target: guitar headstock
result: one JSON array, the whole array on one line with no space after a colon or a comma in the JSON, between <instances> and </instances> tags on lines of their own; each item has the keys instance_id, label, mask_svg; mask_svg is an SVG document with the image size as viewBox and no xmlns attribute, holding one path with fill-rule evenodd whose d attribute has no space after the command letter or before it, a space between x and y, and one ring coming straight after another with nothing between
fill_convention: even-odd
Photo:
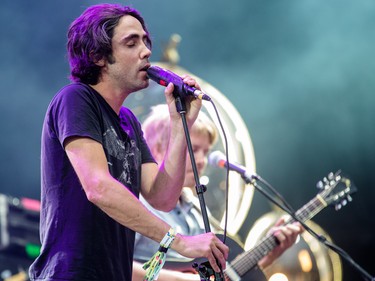
<instances>
[{"instance_id":1,"label":"guitar headstock","mask_svg":"<svg viewBox=\"0 0 375 281\"><path fill-rule=\"evenodd\" d=\"M317 187L322 190L318 195L320 199L324 201L326 205L331 205L335 206L335 209L338 210L340 209L348 203L352 201L351 194L355 193L357 190L352 181L348 178L342 175L340 170L335 173L330 173L320 181L317 183Z\"/></svg>"}]
</instances>

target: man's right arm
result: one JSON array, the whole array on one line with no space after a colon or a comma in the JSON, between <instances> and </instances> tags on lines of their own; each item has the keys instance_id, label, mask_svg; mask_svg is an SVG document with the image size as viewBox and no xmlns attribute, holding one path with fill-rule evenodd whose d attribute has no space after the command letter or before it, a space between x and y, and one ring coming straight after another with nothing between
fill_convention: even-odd
<instances>
[{"instance_id":1,"label":"man's right arm","mask_svg":"<svg viewBox=\"0 0 375 281\"><path fill-rule=\"evenodd\" d=\"M71 138L66 141L65 149L69 159L80 181L89 201L93 203L101 209L108 215L121 224L156 241L160 241L168 231L170 226L155 216L149 211L143 205L132 193L119 182L112 177L109 171L107 161L101 144L96 141L89 138Z\"/></svg>"},{"instance_id":2,"label":"man's right arm","mask_svg":"<svg viewBox=\"0 0 375 281\"><path fill-rule=\"evenodd\" d=\"M106 157L102 145L98 142L89 138L79 138L71 137L64 143L66 152L71 163L80 181L89 201L96 205L112 218L121 224L155 241L160 242L169 230L170 226L153 214L125 187L111 176L109 171ZM195 258L198 257L203 257L207 258L216 272L220 270L216 262L216 258L224 269L229 249L213 233L208 233L195 236L186 236L177 234L171 247L179 253L187 257ZM158 169L155 163L155 169Z\"/></svg>"}]
</instances>

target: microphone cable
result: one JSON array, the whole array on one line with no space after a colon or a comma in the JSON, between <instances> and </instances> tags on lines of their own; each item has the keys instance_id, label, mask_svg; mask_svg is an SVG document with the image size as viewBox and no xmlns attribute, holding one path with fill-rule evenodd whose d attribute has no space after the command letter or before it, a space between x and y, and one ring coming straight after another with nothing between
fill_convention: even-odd
<instances>
[{"instance_id":1,"label":"microphone cable","mask_svg":"<svg viewBox=\"0 0 375 281\"><path fill-rule=\"evenodd\" d=\"M225 192L225 213L224 217L223 238L223 242L225 245L227 236L228 214L228 210L229 184L229 172L230 170L227 166L226 171ZM228 143L226 133L223 126L218 110L213 100L211 99L209 100L213 107L216 114L216 116L222 132L224 140L224 147L226 160L229 164L228 146Z\"/></svg>"}]
</instances>

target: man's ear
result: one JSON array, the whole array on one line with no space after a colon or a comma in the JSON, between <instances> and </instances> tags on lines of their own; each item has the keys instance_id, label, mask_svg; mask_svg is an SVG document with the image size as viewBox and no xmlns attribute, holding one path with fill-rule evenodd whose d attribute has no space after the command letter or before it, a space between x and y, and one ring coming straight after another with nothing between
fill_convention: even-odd
<instances>
[{"instance_id":1,"label":"man's ear","mask_svg":"<svg viewBox=\"0 0 375 281\"><path fill-rule=\"evenodd\" d=\"M103 67L104 67L106 62L104 58L103 58L99 60L94 63L98 66Z\"/></svg>"},{"instance_id":2,"label":"man's ear","mask_svg":"<svg viewBox=\"0 0 375 281\"><path fill-rule=\"evenodd\" d=\"M96 57L95 56L91 51L90 56L90 57L95 64L100 67L101 67L105 66L106 62L105 58L103 57L100 58L100 59Z\"/></svg>"}]
</instances>

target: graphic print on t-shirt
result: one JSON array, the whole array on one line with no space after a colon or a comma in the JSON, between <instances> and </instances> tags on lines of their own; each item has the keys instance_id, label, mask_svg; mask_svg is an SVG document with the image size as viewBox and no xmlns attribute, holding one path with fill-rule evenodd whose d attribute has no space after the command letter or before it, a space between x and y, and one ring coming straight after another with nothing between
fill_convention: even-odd
<instances>
[{"instance_id":1,"label":"graphic print on t-shirt","mask_svg":"<svg viewBox=\"0 0 375 281\"><path fill-rule=\"evenodd\" d=\"M123 168L122 171L118 171L116 179L127 186L137 186L137 175L136 170L139 166L140 160L140 153L135 140L131 140L128 136L126 141L121 140L118 136L114 128L110 127L111 128L107 129L103 135L103 141L107 150L108 165L111 167L114 167L113 162L115 161L121 163L118 166Z\"/></svg>"}]
</instances>

